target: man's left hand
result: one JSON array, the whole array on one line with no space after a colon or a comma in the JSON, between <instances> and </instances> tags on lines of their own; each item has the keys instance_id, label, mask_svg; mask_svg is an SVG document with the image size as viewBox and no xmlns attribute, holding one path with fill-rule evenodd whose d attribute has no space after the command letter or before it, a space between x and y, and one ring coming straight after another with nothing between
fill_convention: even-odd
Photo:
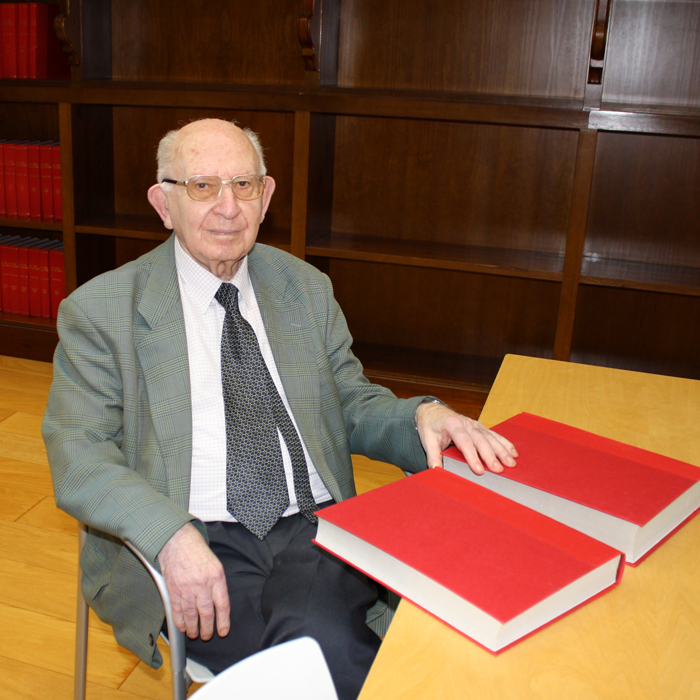
<instances>
[{"instance_id":1,"label":"man's left hand","mask_svg":"<svg viewBox=\"0 0 700 700\"><path fill-rule=\"evenodd\" d=\"M502 472L505 467L515 467L518 454L516 448L506 439L497 433L487 428L480 423L457 413L445 405L437 403L426 403L419 405L415 415L417 429L427 456L428 468L443 467L441 452L452 443L460 450L473 472L478 475L483 474L486 468L494 472Z\"/></svg>"}]
</instances>

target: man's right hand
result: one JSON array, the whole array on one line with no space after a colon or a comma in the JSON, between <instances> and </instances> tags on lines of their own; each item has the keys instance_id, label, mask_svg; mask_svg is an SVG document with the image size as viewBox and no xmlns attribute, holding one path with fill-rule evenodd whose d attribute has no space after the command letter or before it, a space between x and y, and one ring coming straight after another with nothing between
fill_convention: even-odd
<instances>
[{"instance_id":1,"label":"man's right hand","mask_svg":"<svg viewBox=\"0 0 700 700\"><path fill-rule=\"evenodd\" d=\"M193 523L187 523L172 535L157 557L170 595L173 618L178 629L194 640L197 636L206 641L213 636L215 618L218 636L226 636L230 628L230 605L223 567Z\"/></svg>"}]
</instances>

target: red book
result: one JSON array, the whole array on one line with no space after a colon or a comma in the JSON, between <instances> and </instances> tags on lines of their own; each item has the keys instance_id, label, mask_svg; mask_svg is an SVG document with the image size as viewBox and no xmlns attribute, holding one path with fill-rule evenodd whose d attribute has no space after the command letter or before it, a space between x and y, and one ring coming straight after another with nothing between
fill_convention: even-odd
<instances>
[{"instance_id":1,"label":"red book","mask_svg":"<svg viewBox=\"0 0 700 700\"><path fill-rule=\"evenodd\" d=\"M57 241L47 240L39 241L28 249L28 271L29 293L29 315L35 317L51 318L49 286L49 257L48 248L55 245Z\"/></svg>"},{"instance_id":2,"label":"red book","mask_svg":"<svg viewBox=\"0 0 700 700\"><path fill-rule=\"evenodd\" d=\"M636 564L700 509L700 468L686 463L531 414L522 413L492 428L515 444L520 455L517 467L498 474L487 472L480 477L473 474L456 448L445 450L444 467L506 497L540 511L625 553L628 563Z\"/></svg>"},{"instance_id":3,"label":"red book","mask_svg":"<svg viewBox=\"0 0 700 700\"><path fill-rule=\"evenodd\" d=\"M39 16L45 11L46 5L39 6L37 3L28 3L29 16L28 31L28 78L37 78L38 62L44 67L46 62L45 55L43 59L39 56L40 50L38 44L39 25L46 19Z\"/></svg>"},{"instance_id":4,"label":"red book","mask_svg":"<svg viewBox=\"0 0 700 700\"><path fill-rule=\"evenodd\" d=\"M2 40L2 78L17 78L17 3L5 3L0 5L0 17Z\"/></svg>"},{"instance_id":5,"label":"red book","mask_svg":"<svg viewBox=\"0 0 700 700\"><path fill-rule=\"evenodd\" d=\"M51 144L47 143L39 144L40 166L41 197L42 207L42 220L52 221L54 217L53 200L53 172Z\"/></svg>"},{"instance_id":6,"label":"red book","mask_svg":"<svg viewBox=\"0 0 700 700\"><path fill-rule=\"evenodd\" d=\"M22 239L18 236L16 241L0 245L0 278L2 282L3 311L15 314L20 314L19 284L18 265L18 244Z\"/></svg>"},{"instance_id":7,"label":"red book","mask_svg":"<svg viewBox=\"0 0 700 700\"><path fill-rule=\"evenodd\" d=\"M14 235L5 235L0 237L0 311L5 311L9 312L10 308L9 291L9 279L6 279L3 267L3 261L5 258L5 247L20 239L20 236Z\"/></svg>"},{"instance_id":8,"label":"red book","mask_svg":"<svg viewBox=\"0 0 700 700\"><path fill-rule=\"evenodd\" d=\"M28 79L28 22L29 21L28 12L29 8L27 3L17 3L17 77L21 79Z\"/></svg>"},{"instance_id":9,"label":"red book","mask_svg":"<svg viewBox=\"0 0 700 700\"><path fill-rule=\"evenodd\" d=\"M18 263L18 268L17 272L18 280L18 289L17 293L18 297L18 313L25 316L29 316L29 278L28 259L29 247L38 242L39 239L33 238L23 240L17 249Z\"/></svg>"},{"instance_id":10,"label":"red book","mask_svg":"<svg viewBox=\"0 0 700 700\"><path fill-rule=\"evenodd\" d=\"M30 219L30 211L29 180L27 142L22 142L14 145L15 174L16 184L17 217L21 219Z\"/></svg>"},{"instance_id":11,"label":"red book","mask_svg":"<svg viewBox=\"0 0 700 700\"><path fill-rule=\"evenodd\" d=\"M0 218L6 218L5 188L4 163L4 141L0 141Z\"/></svg>"},{"instance_id":12,"label":"red book","mask_svg":"<svg viewBox=\"0 0 700 700\"><path fill-rule=\"evenodd\" d=\"M6 218L17 218L17 213L16 177L15 166L15 142L6 142L3 144L5 204Z\"/></svg>"},{"instance_id":13,"label":"red book","mask_svg":"<svg viewBox=\"0 0 700 700\"><path fill-rule=\"evenodd\" d=\"M49 249L49 283L51 318L56 319L60 302L66 297L65 288L65 277L64 254L62 249Z\"/></svg>"},{"instance_id":14,"label":"red book","mask_svg":"<svg viewBox=\"0 0 700 700\"><path fill-rule=\"evenodd\" d=\"M440 469L425 471L318 511L319 522L316 543L437 617L491 651L498 652L614 586L621 577L623 556L612 548L488 490Z\"/></svg>"},{"instance_id":15,"label":"red book","mask_svg":"<svg viewBox=\"0 0 700 700\"><path fill-rule=\"evenodd\" d=\"M62 221L62 214L63 210L62 203L61 159L60 144L51 144L52 170L53 202L54 221Z\"/></svg>"},{"instance_id":16,"label":"red book","mask_svg":"<svg viewBox=\"0 0 700 700\"><path fill-rule=\"evenodd\" d=\"M28 178L29 182L29 194L30 216L31 220L41 220L42 216L41 197L40 160L38 143L29 143L27 147Z\"/></svg>"}]
</instances>

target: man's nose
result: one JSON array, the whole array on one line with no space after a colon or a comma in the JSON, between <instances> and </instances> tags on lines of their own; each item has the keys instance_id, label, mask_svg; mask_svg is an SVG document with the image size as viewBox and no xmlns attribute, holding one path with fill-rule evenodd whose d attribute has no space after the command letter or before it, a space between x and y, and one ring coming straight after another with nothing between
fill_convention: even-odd
<instances>
[{"instance_id":1,"label":"man's nose","mask_svg":"<svg viewBox=\"0 0 700 700\"><path fill-rule=\"evenodd\" d=\"M228 218L235 218L240 211L240 203L234 194L233 189L233 183L227 183L222 185L221 193L219 197L216 201L216 207L217 211Z\"/></svg>"}]
</instances>

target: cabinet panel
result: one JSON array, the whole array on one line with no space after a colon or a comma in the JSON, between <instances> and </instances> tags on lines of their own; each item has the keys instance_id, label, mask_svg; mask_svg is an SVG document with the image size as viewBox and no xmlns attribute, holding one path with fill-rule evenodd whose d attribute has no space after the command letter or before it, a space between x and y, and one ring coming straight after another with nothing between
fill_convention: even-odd
<instances>
[{"instance_id":1,"label":"cabinet panel","mask_svg":"<svg viewBox=\"0 0 700 700\"><path fill-rule=\"evenodd\" d=\"M659 104L689 107L700 107L700 3L683 0L666 0L653 2L648 0L613 0L606 54L606 63L603 90L603 101L643 104Z\"/></svg>"},{"instance_id":2,"label":"cabinet panel","mask_svg":"<svg viewBox=\"0 0 700 700\"><path fill-rule=\"evenodd\" d=\"M582 99L587 76L595 5L594 0L574 2L567 0L475 0L443 0L437 3L430 0L343 0L341 7L338 84L342 86L443 91Z\"/></svg>"},{"instance_id":3,"label":"cabinet panel","mask_svg":"<svg viewBox=\"0 0 700 700\"><path fill-rule=\"evenodd\" d=\"M259 0L255 4L227 2L213 4L204 0L189 0L185 3L166 0L112 0L111 24L112 64L113 78L117 80L136 80L186 82L304 84L304 70L297 30L300 14L299 0Z\"/></svg>"},{"instance_id":4,"label":"cabinet panel","mask_svg":"<svg viewBox=\"0 0 700 700\"><path fill-rule=\"evenodd\" d=\"M583 275L615 276L639 281L672 284L691 284L694 277L700 284L700 198L697 193L700 180L700 139L633 134L599 133L583 269Z\"/></svg>"},{"instance_id":5,"label":"cabinet panel","mask_svg":"<svg viewBox=\"0 0 700 700\"><path fill-rule=\"evenodd\" d=\"M337 298L347 318L351 332L356 341L389 347L409 349L425 359L426 365L420 373L428 378L435 375L431 364L439 362L435 355L457 355L464 359L473 356L501 359L506 352L551 358L555 331L560 285L555 283L467 274L456 272L337 260L332 260L328 269ZM454 376L453 380L468 381L468 377Z\"/></svg>"},{"instance_id":6,"label":"cabinet panel","mask_svg":"<svg viewBox=\"0 0 700 700\"><path fill-rule=\"evenodd\" d=\"M700 343L700 298L696 297L623 289L612 289L585 285L580 288L571 357L572 361L624 369L700 379L700 363L697 356Z\"/></svg>"},{"instance_id":7,"label":"cabinet panel","mask_svg":"<svg viewBox=\"0 0 700 700\"><path fill-rule=\"evenodd\" d=\"M578 133L571 131L429 121L338 117L336 129L332 228L334 233L378 237L400 243L409 241L544 253L561 256L564 251Z\"/></svg>"}]
</instances>

